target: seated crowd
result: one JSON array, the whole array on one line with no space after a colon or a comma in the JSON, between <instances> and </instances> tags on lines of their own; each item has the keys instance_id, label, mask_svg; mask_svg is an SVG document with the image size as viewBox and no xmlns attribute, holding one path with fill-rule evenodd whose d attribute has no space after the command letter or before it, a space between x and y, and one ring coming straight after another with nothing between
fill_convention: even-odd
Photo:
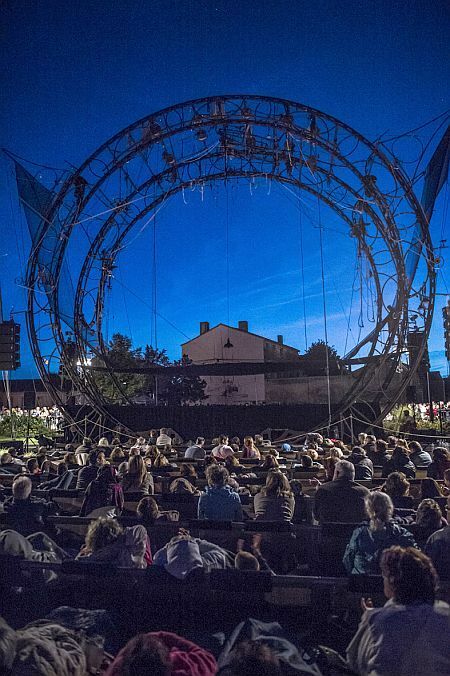
<instances>
[{"instance_id":1,"label":"seated crowd","mask_svg":"<svg viewBox=\"0 0 450 676\"><path fill-rule=\"evenodd\" d=\"M165 428L125 443L119 438L100 438L97 443L86 437L77 447L68 444L60 454L43 448L27 460L10 449L0 457L1 556L16 556L31 561L95 563L124 568L144 569L158 575L158 580L193 580L214 570L232 569L279 575L325 574L323 568L315 568L308 556L280 564L280 552L289 559L292 541L300 536L295 526L314 529L319 533L319 556L331 556L336 576L383 576L386 605L376 609L366 599L360 626L348 648L342 674L450 673L450 647L442 638L449 629L449 607L434 600L439 578L450 582L450 529L447 518L450 507L450 451L445 447L423 448L419 442L361 434L353 446L310 432L301 443L265 443L260 435L229 439L225 434L208 442L203 436L184 445ZM138 636L127 644L109 664L107 674L213 674L288 673L283 656L270 642L242 641L217 657L195 644L167 631ZM74 497L69 515L88 519L84 538L67 538L50 517L65 514L57 495L62 492ZM180 511L189 515L209 536L193 537ZM169 539L154 545L158 526L175 527ZM230 538L220 539L229 524L240 524L232 550L229 545ZM0 651L4 672L13 674L17 654L11 660ZM86 652L83 673L90 674Z\"/></svg>"}]
</instances>

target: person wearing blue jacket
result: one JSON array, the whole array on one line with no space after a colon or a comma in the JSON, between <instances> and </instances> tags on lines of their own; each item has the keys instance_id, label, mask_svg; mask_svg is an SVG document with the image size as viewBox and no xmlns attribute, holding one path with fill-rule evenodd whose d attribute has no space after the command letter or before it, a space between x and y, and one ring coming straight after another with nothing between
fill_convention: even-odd
<instances>
[{"instance_id":1,"label":"person wearing blue jacket","mask_svg":"<svg viewBox=\"0 0 450 676\"><path fill-rule=\"evenodd\" d=\"M213 464L208 467L206 471L206 477L208 484L204 493L201 494L198 504L198 519L221 521L243 521L243 516L242 507L238 493L233 490L227 483L229 479L229 473L227 469L221 465Z\"/></svg>"}]
</instances>

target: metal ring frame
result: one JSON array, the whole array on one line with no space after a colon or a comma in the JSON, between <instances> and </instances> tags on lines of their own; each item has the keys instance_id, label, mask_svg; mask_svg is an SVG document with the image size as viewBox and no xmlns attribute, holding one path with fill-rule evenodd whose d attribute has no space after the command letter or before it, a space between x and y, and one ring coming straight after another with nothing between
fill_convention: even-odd
<instances>
[{"instance_id":1,"label":"metal ring frame","mask_svg":"<svg viewBox=\"0 0 450 676\"><path fill-rule=\"evenodd\" d=\"M365 361L335 413L335 417L349 410L355 402L364 401L364 393L376 374L382 374L377 401L385 414L401 396L422 358L433 315L435 280L433 252L427 221L407 177L387 148L371 142L339 120L302 104L270 97L250 95L213 96L172 106L135 122L102 145L65 182L43 220L40 240L31 253L27 272L28 300L28 327L33 353L42 379L63 412L65 407L49 375L62 362L75 386L95 412L110 419L106 402L86 365L90 355L105 355L102 322L107 282L130 232L141 229L172 194L219 181L254 180L277 181L312 197L338 215L367 264L375 289L376 311L373 329L347 355ZM408 369L398 373L412 313L423 339ZM79 278L67 312L68 283L63 271L71 247L78 262L70 268ZM406 255L418 234L421 242L420 259L414 278L409 279L405 265ZM42 249L55 241L51 266L43 262ZM79 363L70 358L73 335ZM396 378L396 391L387 398L386 391ZM121 389L115 372L110 375Z\"/></svg>"}]
</instances>

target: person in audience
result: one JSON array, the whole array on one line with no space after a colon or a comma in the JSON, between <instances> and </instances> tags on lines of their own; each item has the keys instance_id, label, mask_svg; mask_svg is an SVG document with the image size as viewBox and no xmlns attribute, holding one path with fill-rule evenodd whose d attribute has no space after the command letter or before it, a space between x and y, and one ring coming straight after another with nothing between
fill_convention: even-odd
<instances>
[{"instance_id":1,"label":"person in audience","mask_svg":"<svg viewBox=\"0 0 450 676\"><path fill-rule=\"evenodd\" d=\"M119 463L124 461L127 457L121 446L114 446L111 452L111 454L109 459L112 464L119 464Z\"/></svg>"},{"instance_id":2,"label":"person in audience","mask_svg":"<svg viewBox=\"0 0 450 676\"><path fill-rule=\"evenodd\" d=\"M288 480L285 474L279 470L273 470L268 473L266 480L266 484L254 497L254 503L255 519L266 521L291 521L294 513L295 505L295 499Z\"/></svg>"},{"instance_id":3,"label":"person in audience","mask_svg":"<svg viewBox=\"0 0 450 676\"><path fill-rule=\"evenodd\" d=\"M122 489L124 493L141 493L146 495L154 493L154 483L152 475L147 470L146 464L141 456L137 455L138 456L131 456L128 463L128 468L127 472L122 480Z\"/></svg>"},{"instance_id":4,"label":"person in audience","mask_svg":"<svg viewBox=\"0 0 450 676\"><path fill-rule=\"evenodd\" d=\"M261 455L259 450L256 446L252 436L245 436L242 451L242 458L248 459L253 458L261 459Z\"/></svg>"},{"instance_id":5,"label":"person in audience","mask_svg":"<svg viewBox=\"0 0 450 676\"><path fill-rule=\"evenodd\" d=\"M257 572L261 571L275 574L267 563L266 559L262 556L261 547L262 535L255 533L252 538L251 545L251 552L244 550L245 542L242 538L237 541L237 553L234 559L234 566L236 570Z\"/></svg>"},{"instance_id":6,"label":"person in audience","mask_svg":"<svg viewBox=\"0 0 450 676\"><path fill-rule=\"evenodd\" d=\"M364 500L369 492L367 488L358 484L354 481L355 475L354 465L346 460L339 460L336 465L333 480L318 487L315 497L314 515L319 523L332 522L357 523L365 518L365 511Z\"/></svg>"},{"instance_id":7,"label":"person in audience","mask_svg":"<svg viewBox=\"0 0 450 676\"><path fill-rule=\"evenodd\" d=\"M312 449L305 454L301 457L302 463L302 467L306 470L316 470L323 469L323 465L317 461L318 455L316 450Z\"/></svg>"},{"instance_id":8,"label":"person in audience","mask_svg":"<svg viewBox=\"0 0 450 676\"><path fill-rule=\"evenodd\" d=\"M410 532L397 524L392 520L394 509L393 503L387 494L380 492L371 492L365 498L366 513L370 523L359 526L355 529L347 546L343 559L344 567L349 574L368 575L377 575L380 571L379 565L382 552L393 545L397 545L405 547L416 546L414 538Z\"/></svg>"},{"instance_id":9,"label":"person in audience","mask_svg":"<svg viewBox=\"0 0 450 676\"><path fill-rule=\"evenodd\" d=\"M162 453L158 451L157 452L152 462L152 467L156 469L164 467L169 467L170 463L167 457Z\"/></svg>"},{"instance_id":10,"label":"person in audience","mask_svg":"<svg viewBox=\"0 0 450 676\"><path fill-rule=\"evenodd\" d=\"M362 447L366 452L367 457L371 456L368 454L372 454L376 452L376 446L377 440L375 435L367 435L367 436L366 440L364 444L357 444Z\"/></svg>"},{"instance_id":11,"label":"person in audience","mask_svg":"<svg viewBox=\"0 0 450 676\"><path fill-rule=\"evenodd\" d=\"M115 518L101 517L90 523L87 531L84 545L77 556L77 560L90 563L97 562L109 563L120 567L135 568L145 568L147 564L145 558L147 539L147 533L144 525L137 525L123 529Z\"/></svg>"},{"instance_id":12,"label":"person in audience","mask_svg":"<svg viewBox=\"0 0 450 676\"><path fill-rule=\"evenodd\" d=\"M228 657L226 665L220 672L224 676L252 676L258 674L265 676L281 676L286 673L282 666L283 663L277 654L277 652L264 642L259 640L246 640L238 643L236 647L232 650ZM284 651L289 654L290 651Z\"/></svg>"},{"instance_id":13,"label":"person in audience","mask_svg":"<svg viewBox=\"0 0 450 676\"><path fill-rule=\"evenodd\" d=\"M268 453L265 457L263 462L262 463L259 467L263 470L269 471L270 470L274 469L278 469L279 467L278 459L272 454Z\"/></svg>"},{"instance_id":14,"label":"person in audience","mask_svg":"<svg viewBox=\"0 0 450 676\"><path fill-rule=\"evenodd\" d=\"M198 519L233 521L242 521L243 516L242 507L238 493L231 489L227 484L229 477L229 473L227 469L219 465L210 465L205 472L208 485L205 490L201 495L198 502Z\"/></svg>"},{"instance_id":15,"label":"person in audience","mask_svg":"<svg viewBox=\"0 0 450 676\"><path fill-rule=\"evenodd\" d=\"M436 447L433 452L433 460L431 464L427 467L427 476L433 478L437 480L443 480L446 470L450 468L450 452L446 448L442 447Z\"/></svg>"},{"instance_id":16,"label":"person in audience","mask_svg":"<svg viewBox=\"0 0 450 676\"><path fill-rule=\"evenodd\" d=\"M123 509L124 501L122 486L117 481L115 468L111 465L107 464L98 468L97 477L88 485L80 512L80 516L85 516L92 515L99 516L109 514L114 512L120 514Z\"/></svg>"},{"instance_id":17,"label":"person in audience","mask_svg":"<svg viewBox=\"0 0 450 676\"><path fill-rule=\"evenodd\" d=\"M424 549L426 543L428 539L433 533L447 525L447 521L443 518L441 509L434 499L426 498L420 502L417 510L415 523L414 534L417 543L420 549Z\"/></svg>"},{"instance_id":18,"label":"person in audience","mask_svg":"<svg viewBox=\"0 0 450 676\"><path fill-rule=\"evenodd\" d=\"M396 436L390 435L387 438L387 447L388 453L392 455L393 452L397 445L398 440Z\"/></svg>"},{"instance_id":19,"label":"person in audience","mask_svg":"<svg viewBox=\"0 0 450 676\"><path fill-rule=\"evenodd\" d=\"M39 491L56 489L61 490L70 490L76 488L77 476L77 472L69 469L67 465L63 462L58 463L56 472L57 476L50 480L39 484Z\"/></svg>"},{"instance_id":20,"label":"person in audience","mask_svg":"<svg viewBox=\"0 0 450 676\"><path fill-rule=\"evenodd\" d=\"M152 633L140 634L130 640L117 656L106 672L106 676L214 676L217 671L216 661L212 654L192 642L172 633L162 631Z\"/></svg>"},{"instance_id":21,"label":"person in audience","mask_svg":"<svg viewBox=\"0 0 450 676\"><path fill-rule=\"evenodd\" d=\"M117 470L117 479L120 481L124 480L123 479L126 475L128 471L128 464L130 464L126 461L123 461L118 465Z\"/></svg>"},{"instance_id":22,"label":"person in audience","mask_svg":"<svg viewBox=\"0 0 450 676\"><path fill-rule=\"evenodd\" d=\"M169 492L174 494L181 495L187 495L196 496L200 495L200 491L185 477L178 477L171 482L169 486Z\"/></svg>"},{"instance_id":23,"label":"person in audience","mask_svg":"<svg viewBox=\"0 0 450 676\"><path fill-rule=\"evenodd\" d=\"M428 539L424 548L425 553L430 557L439 575L443 580L450 581L450 525L434 532Z\"/></svg>"},{"instance_id":24,"label":"person in audience","mask_svg":"<svg viewBox=\"0 0 450 676\"><path fill-rule=\"evenodd\" d=\"M3 473L13 474L17 474L22 472L24 468L23 464L16 461L13 457L9 450L7 452L3 453L0 459L0 468Z\"/></svg>"},{"instance_id":25,"label":"person in audience","mask_svg":"<svg viewBox=\"0 0 450 676\"><path fill-rule=\"evenodd\" d=\"M187 530L180 529L179 534L171 539L166 545L156 552L153 560L153 564L164 568L168 574L180 580L185 580L192 572L209 572L209 570L231 568L234 564L234 557L218 545L207 541L192 537Z\"/></svg>"},{"instance_id":26,"label":"person in audience","mask_svg":"<svg viewBox=\"0 0 450 676\"><path fill-rule=\"evenodd\" d=\"M404 445L400 445L403 440L398 440L397 445L394 450L391 459L386 461L383 467L383 476L387 476L393 472L403 472L407 478L415 478L415 467L411 460L410 461L408 450Z\"/></svg>"},{"instance_id":27,"label":"person in audience","mask_svg":"<svg viewBox=\"0 0 450 676\"><path fill-rule=\"evenodd\" d=\"M39 466L38 462L36 458L29 458L29 459L26 464L27 473L32 476L40 476L42 473L39 467Z\"/></svg>"},{"instance_id":28,"label":"person in audience","mask_svg":"<svg viewBox=\"0 0 450 676\"><path fill-rule=\"evenodd\" d=\"M372 461L374 467L383 467L386 463L391 458L391 454L388 450L388 446L387 442L382 439L378 439L375 444L376 445L366 449L367 454L368 458Z\"/></svg>"},{"instance_id":29,"label":"person in audience","mask_svg":"<svg viewBox=\"0 0 450 676\"><path fill-rule=\"evenodd\" d=\"M444 496L449 496L450 494L450 469L446 469L444 473L444 481L443 485L440 486L441 494Z\"/></svg>"},{"instance_id":30,"label":"person in audience","mask_svg":"<svg viewBox=\"0 0 450 676\"><path fill-rule=\"evenodd\" d=\"M348 457L348 461L354 465L355 469L355 480L359 481L362 480L371 480L373 476L373 466L372 461L368 458L364 449L356 445L352 450L352 454Z\"/></svg>"},{"instance_id":31,"label":"person in audience","mask_svg":"<svg viewBox=\"0 0 450 676\"><path fill-rule=\"evenodd\" d=\"M153 527L156 523L164 523L179 521L179 511L173 510L161 511L155 499L149 496L141 499L136 508L136 513L141 523L147 528Z\"/></svg>"},{"instance_id":32,"label":"person in audience","mask_svg":"<svg viewBox=\"0 0 450 676\"><path fill-rule=\"evenodd\" d=\"M237 457L233 455L226 458L224 463L226 467L230 474L239 475L248 471L248 468L242 465Z\"/></svg>"},{"instance_id":33,"label":"person in audience","mask_svg":"<svg viewBox=\"0 0 450 676\"><path fill-rule=\"evenodd\" d=\"M421 480L421 498L432 498L441 497L442 495L438 482L434 479L427 477Z\"/></svg>"},{"instance_id":34,"label":"person in audience","mask_svg":"<svg viewBox=\"0 0 450 676\"><path fill-rule=\"evenodd\" d=\"M88 464L78 470L76 488L78 490L85 490L92 481L96 479L100 463L98 462L99 454L96 450L92 450L89 454L88 459Z\"/></svg>"},{"instance_id":35,"label":"person in audience","mask_svg":"<svg viewBox=\"0 0 450 676\"><path fill-rule=\"evenodd\" d=\"M66 452L63 457L63 460L70 470L78 470L80 469L80 465L78 462L76 454L73 452Z\"/></svg>"},{"instance_id":36,"label":"person in audience","mask_svg":"<svg viewBox=\"0 0 450 676\"><path fill-rule=\"evenodd\" d=\"M233 450L228 444L228 437L225 435L221 435L219 438L219 444L213 448L211 452L212 456L218 460L225 460L229 456L234 455Z\"/></svg>"},{"instance_id":37,"label":"person in audience","mask_svg":"<svg viewBox=\"0 0 450 676\"><path fill-rule=\"evenodd\" d=\"M82 444L77 447L75 451L75 453L84 453L89 454L90 452L93 448L93 444L92 439L88 437L84 437L83 440Z\"/></svg>"},{"instance_id":38,"label":"person in audience","mask_svg":"<svg viewBox=\"0 0 450 676\"><path fill-rule=\"evenodd\" d=\"M180 475L186 479L195 481L198 478L197 473L193 465L187 463L183 463L180 467Z\"/></svg>"},{"instance_id":39,"label":"person in audience","mask_svg":"<svg viewBox=\"0 0 450 676\"><path fill-rule=\"evenodd\" d=\"M199 436L196 440L195 444L186 449L184 456L185 459L196 460L204 460L206 456L206 452L204 448L205 441L204 437Z\"/></svg>"},{"instance_id":40,"label":"person in audience","mask_svg":"<svg viewBox=\"0 0 450 676\"><path fill-rule=\"evenodd\" d=\"M409 443L410 459L416 467L428 467L432 462L432 458L430 454L422 448L421 444L416 441L410 441Z\"/></svg>"},{"instance_id":41,"label":"person in audience","mask_svg":"<svg viewBox=\"0 0 450 676\"><path fill-rule=\"evenodd\" d=\"M324 459L324 465L326 473L326 482L331 481L333 480L336 464L339 462L340 458L336 457L329 457ZM336 449L339 450L341 449Z\"/></svg>"},{"instance_id":42,"label":"person in audience","mask_svg":"<svg viewBox=\"0 0 450 676\"><path fill-rule=\"evenodd\" d=\"M101 437L98 442L97 445L98 449L100 449L104 452L105 456L105 457L109 457L112 449L107 438L105 437Z\"/></svg>"},{"instance_id":43,"label":"person in audience","mask_svg":"<svg viewBox=\"0 0 450 676\"><path fill-rule=\"evenodd\" d=\"M54 503L32 497L32 483L30 477L18 475L14 480L12 486L12 496L6 499L3 506L4 511L6 514L6 521L8 528L16 531L25 536L44 530L46 517L50 515L56 511Z\"/></svg>"},{"instance_id":44,"label":"person in audience","mask_svg":"<svg viewBox=\"0 0 450 676\"><path fill-rule=\"evenodd\" d=\"M361 603L364 611L358 630L347 648L347 663L354 673L363 676L423 676L428 675L439 676L450 673L450 610L448 605L436 602L437 575L430 559L421 552L411 547L392 546L382 553L380 565L387 602L382 608L374 608L370 599Z\"/></svg>"},{"instance_id":45,"label":"person in audience","mask_svg":"<svg viewBox=\"0 0 450 676\"><path fill-rule=\"evenodd\" d=\"M159 446L171 447L172 445L172 439L168 434L168 430L165 428L161 428L160 431L159 436L158 436L156 441L156 445Z\"/></svg>"},{"instance_id":46,"label":"person in audience","mask_svg":"<svg viewBox=\"0 0 450 676\"><path fill-rule=\"evenodd\" d=\"M365 445L367 441L368 437L368 436L366 433L362 432L358 434L358 440L359 444L361 447ZM353 439L352 440L353 442Z\"/></svg>"},{"instance_id":47,"label":"person in audience","mask_svg":"<svg viewBox=\"0 0 450 676\"><path fill-rule=\"evenodd\" d=\"M413 509L415 504L414 498L409 495L410 484L403 472L391 472L388 476L386 481L380 489L391 498L395 508L400 509Z\"/></svg>"}]
</instances>

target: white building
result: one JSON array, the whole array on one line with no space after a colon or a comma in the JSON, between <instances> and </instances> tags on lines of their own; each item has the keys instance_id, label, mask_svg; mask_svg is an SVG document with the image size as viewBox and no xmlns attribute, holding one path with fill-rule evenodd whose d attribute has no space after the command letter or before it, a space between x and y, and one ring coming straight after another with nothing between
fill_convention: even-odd
<instances>
[{"instance_id":1,"label":"white building","mask_svg":"<svg viewBox=\"0 0 450 676\"><path fill-rule=\"evenodd\" d=\"M182 345L182 353L190 358L194 364L208 364L241 362L260 363L278 361L296 361L299 357L298 349L283 344L283 338L280 334L277 341L249 332L247 321L240 321L237 328L222 324L210 328L209 322L201 322L200 327L200 335ZM255 375L211 376L202 377L208 383L204 393L208 396L204 404L236 404L263 403L267 401L266 390L268 379L267 375L259 374Z\"/></svg>"}]
</instances>

